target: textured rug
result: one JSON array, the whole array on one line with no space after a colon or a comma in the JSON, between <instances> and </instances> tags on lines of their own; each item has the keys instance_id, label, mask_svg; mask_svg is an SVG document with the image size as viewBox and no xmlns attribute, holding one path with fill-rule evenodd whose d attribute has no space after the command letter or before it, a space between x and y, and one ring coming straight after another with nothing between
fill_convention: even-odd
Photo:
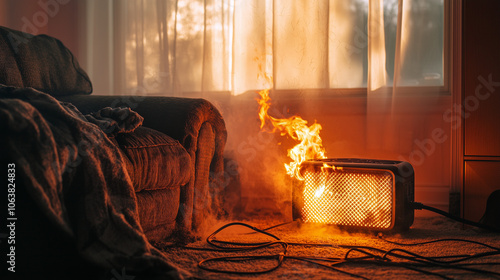
<instances>
[{"instance_id":1,"label":"textured rug","mask_svg":"<svg viewBox=\"0 0 500 280\"><path fill-rule=\"evenodd\" d=\"M467 260L457 264L465 264L462 268L477 270L488 270L498 274L488 274L441 265L429 266L391 256L387 257L393 261L380 261L376 263L364 261L351 261L339 263L330 267L291 258L295 256L302 257L343 258L349 250L343 246L373 247L385 251L398 248L427 257L434 257L456 255L463 257L492 252L496 250L476 243L456 241L447 241L415 246L405 246L392 244L382 239L408 244L443 239L463 239L483 243L500 248L500 234L491 233L468 227L439 216L417 217L409 232L394 234L386 234L379 236L375 233L359 232L355 233L343 231L333 227L306 225L294 222L267 231L283 241L291 243L315 243L328 244L333 246L307 246L289 245L281 266L270 272L259 274L255 273L245 274L210 272L198 267L198 262L211 258L234 256L262 255L276 255L283 251L283 246L279 245L247 252L233 252L205 251L214 248L204 240L193 242L185 245L191 249L178 247L165 243L154 244L166 253L171 262L188 271L200 279L369 279L447 279L500 279L500 255L486 256ZM278 256L268 259L237 261L226 260L215 262L204 262L205 267L223 270L252 271L266 270L278 265ZM222 231L216 236L217 240L240 242L253 242L272 241L270 237L259 234L250 234L251 230L241 226L232 226ZM240 221L262 229L284 222L279 220L269 219L254 219ZM363 252L350 251L348 258L367 256ZM364 250L382 258L383 251L365 249ZM219 222L206 236L222 226L228 222ZM410 256L402 251L393 251L401 255ZM326 265L332 264L327 262L317 262ZM449 258L437 260L453 260ZM409 263L412 269L408 268Z\"/></svg>"}]
</instances>

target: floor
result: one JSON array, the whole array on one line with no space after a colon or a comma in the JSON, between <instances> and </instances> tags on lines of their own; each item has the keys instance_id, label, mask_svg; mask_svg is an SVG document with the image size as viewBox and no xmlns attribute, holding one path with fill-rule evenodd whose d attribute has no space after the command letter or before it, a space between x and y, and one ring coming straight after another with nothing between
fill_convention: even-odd
<instances>
[{"instance_id":1,"label":"floor","mask_svg":"<svg viewBox=\"0 0 500 280\"><path fill-rule=\"evenodd\" d=\"M500 234L486 232L472 228L465 228L460 224L439 216L417 217L409 231L402 233L378 235L374 233L359 232L355 233L343 231L330 226L319 226L294 222L266 231L289 243L319 243L328 245L316 246L289 245L281 266L270 272L259 274L254 273L246 274L211 272L198 267L198 263L209 258L252 255L256 256L271 255L275 256L284 251L282 245L245 252L221 252L211 251L214 247L208 244L205 239L188 244L188 248L172 247L168 244L155 244L165 252L171 262L201 279L368 279L500 279L500 255L487 256L458 263L462 268L476 270L472 271L450 267L444 264L430 267L390 255L391 262L385 261L372 262L356 261L340 262L333 266L331 262L322 262L312 263L304 261L304 257L327 258L344 258L349 249L345 246L372 247L385 251L397 248L407 250L420 255L431 257L457 255L465 256L500 251L500 249L492 249L479 244L459 241L446 241L416 246L402 246L392 244L380 238L407 244L442 239L464 239L500 248ZM216 262L204 262L205 267L213 269L244 271L248 272L271 269L278 264L278 256L270 259L248 260L237 262L227 259ZM271 237L260 234L250 234L251 230L242 226L230 226L216 235L217 240L240 242L253 242L272 241ZM252 219L240 221L262 229L284 222L271 218ZM361 252L350 251L348 258L367 256ZM229 222L218 222L206 235L214 231ZM370 249L363 249L380 257L385 253ZM478 270L488 270L497 274L484 274ZM410 256L403 251L397 251L401 255ZM477 262L483 265L470 265ZM293 257L303 258L298 260ZM411 269L406 267L411 264Z\"/></svg>"}]
</instances>

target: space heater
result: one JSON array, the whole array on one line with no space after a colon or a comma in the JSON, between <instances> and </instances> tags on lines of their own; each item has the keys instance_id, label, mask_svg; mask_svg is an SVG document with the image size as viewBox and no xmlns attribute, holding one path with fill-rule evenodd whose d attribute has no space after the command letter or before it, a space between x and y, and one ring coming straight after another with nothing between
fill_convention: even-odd
<instances>
[{"instance_id":1,"label":"space heater","mask_svg":"<svg viewBox=\"0 0 500 280\"><path fill-rule=\"evenodd\" d=\"M293 188L293 220L299 218L305 223L317 223L333 225L347 229L363 229L381 231L401 231L406 230L412 225L414 218L413 202L414 198L414 172L412 167L408 162L396 161L359 159L324 159L304 161L301 165L300 173L304 180L296 183Z\"/></svg>"}]
</instances>

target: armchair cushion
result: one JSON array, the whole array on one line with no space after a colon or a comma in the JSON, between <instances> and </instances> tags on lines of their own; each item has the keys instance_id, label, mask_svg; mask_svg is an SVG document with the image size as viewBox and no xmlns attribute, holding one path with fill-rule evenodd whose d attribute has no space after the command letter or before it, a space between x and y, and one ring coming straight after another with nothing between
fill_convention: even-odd
<instances>
[{"instance_id":1,"label":"armchair cushion","mask_svg":"<svg viewBox=\"0 0 500 280\"><path fill-rule=\"evenodd\" d=\"M155 190L182 186L188 183L191 177L191 161L190 156L179 142L164 134L155 130L144 127L139 127L131 133L120 133L114 137L115 140L126 159L126 167L136 192L144 190Z\"/></svg>"},{"instance_id":2,"label":"armchair cushion","mask_svg":"<svg viewBox=\"0 0 500 280\"><path fill-rule=\"evenodd\" d=\"M33 35L0 26L0 83L3 84L20 88L31 87L49 94L53 96L57 96L79 94L90 94L92 91L92 85L89 78L83 69L79 65L76 59L70 51L58 40L52 37L45 35Z\"/></svg>"}]
</instances>

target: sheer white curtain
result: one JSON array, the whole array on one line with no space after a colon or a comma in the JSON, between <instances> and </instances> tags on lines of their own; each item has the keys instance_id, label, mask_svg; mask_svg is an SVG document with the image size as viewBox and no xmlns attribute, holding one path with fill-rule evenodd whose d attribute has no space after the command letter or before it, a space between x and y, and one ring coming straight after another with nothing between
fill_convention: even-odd
<instances>
[{"instance_id":1,"label":"sheer white curtain","mask_svg":"<svg viewBox=\"0 0 500 280\"><path fill-rule=\"evenodd\" d=\"M143 94L180 95L190 92L217 91L230 91L232 87L232 62L234 7L234 0L87 0L79 2L82 12L80 21L84 31L82 41L85 54L81 60L93 81L95 94Z\"/></svg>"},{"instance_id":2,"label":"sheer white curtain","mask_svg":"<svg viewBox=\"0 0 500 280\"><path fill-rule=\"evenodd\" d=\"M186 92L226 91L231 90L232 52L233 15L233 3L229 0L127 0L115 2L114 11L117 16L115 32L120 35L119 44L125 47L119 52L120 57L119 61L124 61L124 65L120 69L121 82L129 92L138 90L147 93L158 93L166 95L179 95Z\"/></svg>"},{"instance_id":3,"label":"sheer white curtain","mask_svg":"<svg viewBox=\"0 0 500 280\"><path fill-rule=\"evenodd\" d=\"M107 79L113 88L133 92L159 93L167 95L189 92L228 91L235 95L269 86L275 89L297 89L366 88L370 92L393 86L439 86L443 85L442 23L439 27L440 14L436 15L435 7L442 7L445 0L346 0L174 0L86 0L87 42L89 58L96 57L89 72L99 72L98 79ZM104 74L100 68L104 59L111 62ZM259 78L264 73L274 78L272 84ZM428 40L433 36L442 36L436 40Z\"/></svg>"},{"instance_id":4,"label":"sheer white curtain","mask_svg":"<svg viewBox=\"0 0 500 280\"><path fill-rule=\"evenodd\" d=\"M450 51L444 48L446 40L444 36L445 21L444 14L446 1L440 0L369 0L368 29L368 72L367 95L367 135L371 136L367 144L367 149L385 156L389 153L394 157L399 157L402 153L409 157L418 154L421 159L419 148L415 146L415 141L429 138L432 128L443 126L442 120L438 122L427 119L442 114L447 107L439 104L442 99L440 94L446 90L447 73L445 52ZM386 13L394 13L398 16L388 17ZM386 50L393 47L393 53ZM392 36L394 40L387 40ZM386 22L392 19L393 23ZM420 159L414 162L420 163Z\"/></svg>"}]
</instances>

